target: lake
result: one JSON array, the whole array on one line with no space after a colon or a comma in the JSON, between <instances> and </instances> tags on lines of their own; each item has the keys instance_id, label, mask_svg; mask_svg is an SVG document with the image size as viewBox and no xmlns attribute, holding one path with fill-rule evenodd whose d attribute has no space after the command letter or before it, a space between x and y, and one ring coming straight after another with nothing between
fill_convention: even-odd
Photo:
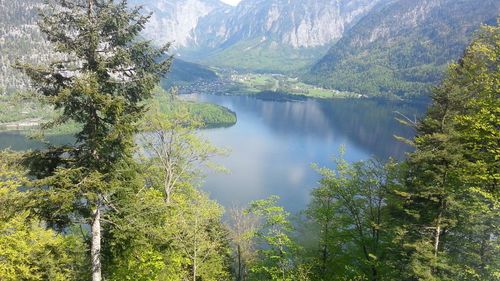
<instances>
[{"instance_id":1,"label":"lake","mask_svg":"<svg viewBox=\"0 0 500 281\"><path fill-rule=\"evenodd\" d=\"M219 147L230 148L231 155L217 160L230 170L229 174L208 173L204 187L212 196L225 206L245 204L249 201L275 195L281 196L280 203L292 212L304 209L309 201L309 193L317 184L319 177L311 167L312 163L334 168L332 158L339 155L340 146L344 146L346 150L345 158L349 161L365 160L374 157L381 159L395 158L402 159L411 147L395 139L394 135L410 138L414 135L413 130L401 124L395 119L398 111L406 116L414 118L423 112L423 106L408 106L401 103L362 99L340 99L328 100L308 99L301 101L286 101L264 100L251 96L231 96L197 95L192 97L198 101L212 102L224 106L237 113L238 121L234 127L208 130L202 134Z\"/></svg>"},{"instance_id":2,"label":"lake","mask_svg":"<svg viewBox=\"0 0 500 281\"><path fill-rule=\"evenodd\" d=\"M220 147L230 149L231 155L215 160L230 170L229 174L220 174L208 172L203 187L212 197L227 207L244 204L252 200L266 198L271 195L277 195L281 197L280 203L293 213L303 209L307 206L311 189L317 186L318 176L311 167L312 163L333 168L332 158L338 156L339 148L344 145L346 152L345 158L349 161L365 160L371 157L386 159L390 157L401 159L412 148L395 139L394 135L410 138L414 134L411 129L400 124L395 119L399 112L413 118L423 112L423 106L406 105L400 102L365 99L344 99L322 100L315 99L287 100L260 99L254 96L189 95L189 99L215 103L226 107L237 113L238 121L234 127L203 130L201 134ZM2 132L0 136L0 148L10 147L19 150L40 147L39 143L27 139L21 134L14 132ZM68 142L71 138L62 137L52 140L60 143Z\"/></svg>"}]
</instances>

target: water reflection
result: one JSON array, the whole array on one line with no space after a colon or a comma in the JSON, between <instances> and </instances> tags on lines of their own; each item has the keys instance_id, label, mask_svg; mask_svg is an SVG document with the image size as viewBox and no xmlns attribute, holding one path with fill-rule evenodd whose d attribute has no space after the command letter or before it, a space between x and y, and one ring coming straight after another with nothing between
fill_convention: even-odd
<instances>
[{"instance_id":1,"label":"water reflection","mask_svg":"<svg viewBox=\"0 0 500 281\"><path fill-rule=\"evenodd\" d=\"M16 131L9 131L7 132L0 132L0 149L9 149L17 151L21 151L37 149L41 149L46 146L39 140L33 139L30 138L30 134L26 132ZM74 142L74 137L70 136L48 136L45 141L55 144L70 144Z\"/></svg>"},{"instance_id":2,"label":"water reflection","mask_svg":"<svg viewBox=\"0 0 500 281\"><path fill-rule=\"evenodd\" d=\"M347 150L346 160L355 161L366 159L372 156L384 159L392 157L401 159L412 148L394 139L394 134L411 138L413 131L395 121L396 110L410 116L416 115L423 110L418 108L390 102L370 100L332 100L278 101L262 100L247 96L232 97L222 96L198 95L195 99L217 103L226 106L238 114L238 124L230 128L205 131L204 135L217 145L232 149L232 153L228 158L219 160L232 172L228 175L211 174L206 178L205 189L227 206L237 203L243 203L275 194L282 197L281 203L292 211L300 210L308 203L310 190L315 186L318 179L316 174L310 167L312 162L327 166L332 166L331 157L338 154L339 146L345 146Z\"/></svg>"},{"instance_id":3,"label":"water reflection","mask_svg":"<svg viewBox=\"0 0 500 281\"><path fill-rule=\"evenodd\" d=\"M339 146L346 146L347 161L358 161L374 156L384 159L391 157L402 159L410 147L394 139L394 134L411 138L413 131L395 121L396 110L408 116L414 116L423 111L422 106L412 106L384 101L368 100L321 100L307 99L299 101L283 101L263 100L250 96L231 96L198 95L189 97L203 101L213 102L227 107L237 113L238 122L234 127L206 130L201 133L215 144L231 150L230 156L216 160L231 170L229 174L208 173L203 188L211 193L212 197L227 207L233 204L245 204L252 200L278 195L282 198L280 203L292 212L303 209L309 201L309 192L316 184L318 176L311 168L312 162L324 166L332 166L331 157L338 154ZM16 150L23 150L42 147L40 143L26 139L24 135L17 133L0 133L0 148L9 147ZM67 136L50 140L59 143L69 143L72 139Z\"/></svg>"}]
</instances>

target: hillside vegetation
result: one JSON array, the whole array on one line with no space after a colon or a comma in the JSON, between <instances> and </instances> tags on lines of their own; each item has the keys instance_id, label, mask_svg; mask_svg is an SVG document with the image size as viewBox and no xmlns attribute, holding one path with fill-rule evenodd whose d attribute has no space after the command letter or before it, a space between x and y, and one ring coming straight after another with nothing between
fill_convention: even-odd
<instances>
[{"instance_id":1,"label":"hillside vegetation","mask_svg":"<svg viewBox=\"0 0 500 281\"><path fill-rule=\"evenodd\" d=\"M305 79L316 84L340 90L355 92L368 95L396 95L400 97L409 97L428 93L431 87L439 82L448 64L461 56L476 30L484 23L494 24L500 12L500 2L493 0L463 0L459 1L451 0L397 0L378 6L348 31L312 69Z\"/></svg>"}]
</instances>

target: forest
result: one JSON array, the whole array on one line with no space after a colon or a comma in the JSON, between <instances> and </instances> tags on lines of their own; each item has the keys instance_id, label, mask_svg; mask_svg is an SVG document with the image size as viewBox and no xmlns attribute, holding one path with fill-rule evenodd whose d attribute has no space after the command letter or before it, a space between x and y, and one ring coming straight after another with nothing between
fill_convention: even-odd
<instances>
[{"instance_id":1,"label":"forest","mask_svg":"<svg viewBox=\"0 0 500 281\"><path fill-rule=\"evenodd\" d=\"M130 9L125 1L57 1L41 15L40 28L62 58L43 65L17 64L16 68L28 75L37 92L37 99L61 112L41 128L47 130L73 123L80 123L73 145L47 145L44 149L22 152L0 151L0 280L190 280L194 281L239 280L278 280L282 281L331 280L500 280L500 218L499 214L500 148L500 105L499 90L500 26L483 26L460 60L450 65L443 81L433 90L432 103L425 116L417 121L402 116L400 121L417 130L415 139L400 139L415 147L403 162L387 159L349 163L343 157L350 152L342 148L331 167L313 166L321 178L313 192L308 207L298 214L287 213L275 196L226 209L200 189L205 169L225 170L214 161L214 157L227 153L198 136L204 120L192 116L189 107L170 105L168 98L155 99L155 91L172 64L168 45L157 48L138 36L148 19L139 8ZM170 108L167 115L161 106Z\"/></svg>"}]
</instances>

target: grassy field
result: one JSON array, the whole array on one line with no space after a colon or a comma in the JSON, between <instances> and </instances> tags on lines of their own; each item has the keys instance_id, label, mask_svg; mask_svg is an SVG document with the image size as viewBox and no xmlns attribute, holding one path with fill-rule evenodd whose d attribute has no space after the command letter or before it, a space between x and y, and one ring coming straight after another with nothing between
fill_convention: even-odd
<instances>
[{"instance_id":1,"label":"grassy field","mask_svg":"<svg viewBox=\"0 0 500 281\"><path fill-rule=\"evenodd\" d=\"M236 83L241 85L240 91L249 93L250 94L257 94L266 91L270 91L308 97L327 99L332 98L360 98L364 96L349 92L343 92L335 90L327 89L304 83L295 78L279 74L262 74L249 73L245 74L230 74L227 78Z\"/></svg>"},{"instance_id":2,"label":"grassy field","mask_svg":"<svg viewBox=\"0 0 500 281\"><path fill-rule=\"evenodd\" d=\"M205 65L211 65L220 67L258 72L259 71L287 73L292 73L303 69L307 69L314 62L321 58L322 54L326 53L327 47L309 48L296 48L278 43L272 40L261 40L261 38L255 38L257 39L245 40L237 43L227 48L207 57L202 60Z\"/></svg>"}]
</instances>

